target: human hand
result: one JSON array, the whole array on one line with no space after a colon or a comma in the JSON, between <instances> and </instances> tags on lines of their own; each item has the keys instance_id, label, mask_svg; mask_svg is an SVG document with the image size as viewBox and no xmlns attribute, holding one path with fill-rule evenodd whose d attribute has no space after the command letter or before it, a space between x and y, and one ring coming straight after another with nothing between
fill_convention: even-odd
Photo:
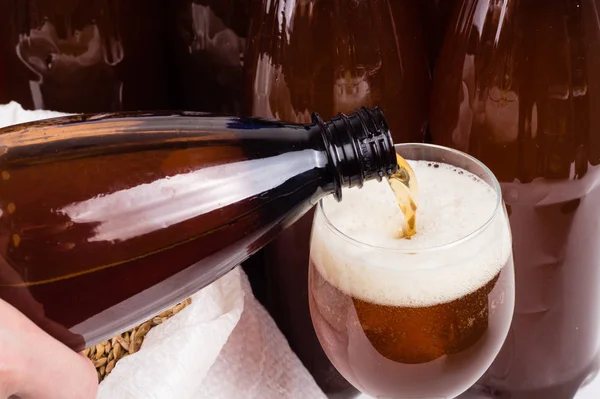
<instances>
[{"instance_id":1,"label":"human hand","mask_svg":"<svg viewBox=\"0 0 600 399\"><path fill-rule=\"evenodd\" d=\"M98 381L96 371L89 360L73 351L46 333L30 320L8 303L0 299L0 399L15 397L22 399L91 399L96 398Z\"/></svg>"},{"instance_id":2,"label":"human hand","mask_svg":"<svg viewBox=\"0 0 600 399\"><path fill-rule=\"evenodd\" d=\"M94 367L87 359L73 351L43 331L31 321L9 304L0 299L0 399L9 398L13 395L21 399L91 399L96 397L98 381Z\"/></svg>"}]
</instances>

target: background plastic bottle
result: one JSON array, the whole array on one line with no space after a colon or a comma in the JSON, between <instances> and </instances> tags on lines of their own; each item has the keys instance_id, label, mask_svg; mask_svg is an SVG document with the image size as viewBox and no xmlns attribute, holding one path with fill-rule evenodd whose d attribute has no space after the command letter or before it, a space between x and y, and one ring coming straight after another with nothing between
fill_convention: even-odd
<instances>
[{"instance_id":1,"label":"background plastic bottle","mask_svg":"<svg viewBox=\"0 0 600 399\"><path fill-rule=\"evenodd\" d=\"M483 393L485 397L521 399L571 399L587 377L592 378L597 371L600 340L600 227L597 220L600 209L600 25L597 18L600 0L556 0L543 2L511 0L464 0L459 3L435 71L430 126L433 142L471 153L490 167L500 181L512 225L517 288L516 308L511 331L499 356L474 390Z\"/></svg>"},{"instance_id":2,"label":"background plastic bottle","mask_svg":"<svg viewBox=\"0 0 600 399\"><path fill-rule=\"evenodd\" d=\"M180 109L235 114L240 114L242 110L243 94L243 64L248 30L250 23L250 0L171 0L167 2L168 20L166 24L169 34L169 51L174 72L169 80L178 94L173 99L173 108Z\"/></svg>"},{"instance_id":3,"label":"background plastic bottle","mask_svg":"<svg viewBox=\"0 0 600 399\"><path fill-rule=\"evenodd\" d=\"M171 74L167 53L167 26L165 19L165 2L137 0L19 0L2 2L0 16L0 104L16 101L26 109L41 109L73 113L150 109L171 109L171 86L167 79Z\"/></svg>"},{"instance_id":4,"label":"background plastic bottle","mask_svg":"<svg viewBox=\"0 0 600 399\"><path fill-rule=\"evenodd\" d=\"M255 3L251 15L251 25L245 63L245 112L250 115L297 122L307 121L313 108L325 118L365 105L378 104L386 114L395 142L422 141L429 102L430 79L425 46L415 2L411 0L340 0L293 0L273 1L264 0ZM258 256L245 265L257 297L269 311L295 351L321 387L330 397L354 397L358 392L344 380L327 359L316 337L310 320L307 292L309 241L312 216L310 212L282 234Z\"/></svg>"}]
</instances>

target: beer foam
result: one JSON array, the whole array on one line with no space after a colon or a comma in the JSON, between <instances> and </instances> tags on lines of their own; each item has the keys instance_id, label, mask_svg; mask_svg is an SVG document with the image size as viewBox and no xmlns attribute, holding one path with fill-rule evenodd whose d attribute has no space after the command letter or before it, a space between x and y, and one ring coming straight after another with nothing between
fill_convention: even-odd
<instances>
[{"instance_id":1,"label":"beer foam","mask_svg":"<svg viewBox=\"0 0 600 399\"><path fill-rule=\"evenodd\" d=\"M475 291L496 276L511 257L511 234L505 214L501 210L496 212L497 194L489 184L467 171L447 164L424 161L409 161L419 183L419 194L415 234L410 240L397 238L404 218L387 182L368 181L361 189L354 188L344 190L341 203L330 197L323 200L323 208L328 219L340 232L335 231L329 227L322 212L316 213L311 246L311 258L317 269L329 283L353 297L384 305L420 307L449 302ZM352 239L368 245L356 245Z\"/></svg>"}]
</instances>

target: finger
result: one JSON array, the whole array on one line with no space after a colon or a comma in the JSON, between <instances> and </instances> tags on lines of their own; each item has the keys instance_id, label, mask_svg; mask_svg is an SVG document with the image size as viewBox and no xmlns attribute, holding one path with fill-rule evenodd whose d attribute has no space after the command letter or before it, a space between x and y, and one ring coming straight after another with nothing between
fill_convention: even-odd
<instances>
[{"instance_id":1,"label":"finger","mask_svg":"<svg viewBox=\"0 0 600 399\"><path fill-rule=\"evenodd\" d=\"M95 369L89 360L71 350L61 343L43 331L27 318L6 302L0 300L0 316L3 321L0 327L0 343L6 351L3 355L4 359L12 360L12 376L10 388L15 392L11 393L22 399L92 399L96 397L98 381Z\"/></svg>"}]
</instances>

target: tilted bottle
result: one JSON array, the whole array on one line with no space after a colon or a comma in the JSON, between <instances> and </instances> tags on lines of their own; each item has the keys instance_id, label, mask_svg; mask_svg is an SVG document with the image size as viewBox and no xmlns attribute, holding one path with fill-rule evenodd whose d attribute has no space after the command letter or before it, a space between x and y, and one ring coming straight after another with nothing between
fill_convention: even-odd
<instances>
[{"instance_id":1,"label":"tilted bottle","mask_svg":"<svg viewBox=\"0 0 600 399\"><path fill-rule=\"evenodd\" d=\"M584 381L594 377L598 367L600 343L600 233L600 111L600 23L597 17L600 0L556 0L543 2L511 0L462 0L449 30L435 74L430 126L433 142L469 152L487 164L500 180L512 227L517 290L515 313L510 333L499 356L474 390L484 397L522 399L572 399Z\"/></svg>"},{"instance_id":2,"label":"tilted bottle","mask_svg":"<svg viewBox=\"0 0 600 399\"><path fill-rule=\"evenodd\" d=\"M341 115L325 123L315 113L312 124L302 125L256 119L185 113L151 113L111 114L67 117L0 129L0 298L8 302L54 336L77 351L106 339L186 298L232 269L308 210L319 198L332 193L341 199L341 187L361 186L364 180L384 178L398 168L389 130L381 110L364 108L348 116Z\"/></svg>"},{"instance_id":3,"label":"tilted bottle","mask_svg":"<svg viewBox=\"0 0 600 399\"><path fill-rule=\"evenodd\" d=\"M415 1L411 0L293 0L272 1L262 0L254 3L244 65L246 70L245 83L245 112L250 115L303 123L309 121L311 109L327 118L339 112L348 112L357 107L377 105L385 112L396 142L422 141L429 103L430 78L424 42ZM286 337L292 348L326 394L339 398L356 396L358 392L337 371L323 352L312 326L308 304L308 268L310 232L313 216L311 211L283 233L262 252L245 264L255 294L268 310Z\"/></svg>"}]
</instances>

